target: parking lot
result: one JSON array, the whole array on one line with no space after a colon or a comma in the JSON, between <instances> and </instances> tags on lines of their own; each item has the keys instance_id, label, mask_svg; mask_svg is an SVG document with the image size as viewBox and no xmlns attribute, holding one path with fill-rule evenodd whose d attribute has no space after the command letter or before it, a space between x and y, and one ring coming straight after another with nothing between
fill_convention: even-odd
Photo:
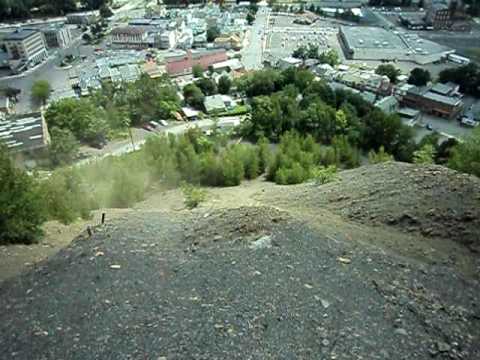
<instances>
[{"instance_id":1,"label":"parking lot","mask_svg":"<svg viewBox=\"0 0 480 360\"><path fill-rule=\"evenodd\" d=\"M335 38L334 34L338 31L336 27L332 26L329 22L319 21L311 25L302 25L294 23L295 17L290 14L286 15L274 15L270 18L267 39L266 50L273 59L277 59L291 56L294 50L303 45L314 44L319 47L320 52L327 50L331 47L331 43Z\"/></svg>"}]
</instances>

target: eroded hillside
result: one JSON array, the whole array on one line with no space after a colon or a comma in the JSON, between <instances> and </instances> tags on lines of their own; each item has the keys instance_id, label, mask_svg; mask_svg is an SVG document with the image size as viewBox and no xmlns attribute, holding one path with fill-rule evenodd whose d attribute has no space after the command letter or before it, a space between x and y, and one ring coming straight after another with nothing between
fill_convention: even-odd
<instances>
[{"instance_id":1,"label":"eroded hillside","mask_svg":"<svg viewBox=\"0 0 480 360\"><path fill-rule=\"evenodd\" d=\"M194 211L184 208L179 190L160 192L96 229L91 238L85 232L69 246L30 270L1 284L0 306L6 310L0 316L0 345L6 358L29 359L36 353L40 359L226 359L273 359L286 358L309 359L478 359L480 355L480 286L478 282L478 180L443 168L390 163L342 172L338 181L325 185L278 186L258 180L233 188L208 189L207 201Z\"/></svg>"}]
</instances>

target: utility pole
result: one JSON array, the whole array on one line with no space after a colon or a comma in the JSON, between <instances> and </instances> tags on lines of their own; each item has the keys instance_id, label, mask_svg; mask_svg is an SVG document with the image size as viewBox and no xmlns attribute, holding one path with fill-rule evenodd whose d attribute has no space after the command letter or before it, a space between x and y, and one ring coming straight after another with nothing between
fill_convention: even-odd
<instances>
[{"instance_id":1,"label":"utility pole","mask_svg":"<svg viewBox=\"0 0 480 360\"><path fill-rule=\"evenodd\" d=\"M128 127L128 130L132 146L132 150L135 151L135 146L132 133L131 128L132 127Z\"/></svg>"}]
</instances>

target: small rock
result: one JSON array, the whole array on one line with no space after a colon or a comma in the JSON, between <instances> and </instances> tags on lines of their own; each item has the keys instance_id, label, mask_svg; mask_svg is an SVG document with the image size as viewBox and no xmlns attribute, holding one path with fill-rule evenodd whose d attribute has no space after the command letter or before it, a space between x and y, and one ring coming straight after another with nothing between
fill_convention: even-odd
<instances>
[{"instance_id":1,"label":"small rock","mask_svg":"<svg viewBox=\"0 0 480 360\"><path fill-rule=\"evenodd\" d=\"M407 331L403 328L397 328L394 332L395 334L404 336L408 336L408 335Z\"/></svg>"},{"instance_id":2,"label":"small rock","mask_svg":"<svg viewBox=\"0 0 480 360\"><path fill-rule=\"evenodd\" d=\"M326 309L330 306L330 303L327 301L323 299L320 300L322 306Z\"/></svg>"},{"instance_id":3,"label":"small rock","mask_svg":"<svg viewBox=\"0 0 480 360\"><path fill-rule=\"evenodd\" d=\"M271 236L264 236L254 241L253 241L249 247L256 250L258 249L271 248L272 244L272 241Z\"/></svg>"},{"instance_id":4,"label":"small rock","mask_svg":"<svg viewBox=\"0 0 480 360\"><path fill-rule=\"evenodd\" d=\"M338 261L345 264L349 264L351 263L351 259L343 257L338 257L337 260Z\"/></svg>"},{"instance_id":5,"label":"small rock","mask_svg":"<svg viewBox=\"0 0 480 360\"><path fill-rule=\"evenodd\" d=\"M444 342L439 341L438 343L437 341L437 348L439 352L446 352L450 351L451 347L450 345Z\"/></svg>"}]
</instances>

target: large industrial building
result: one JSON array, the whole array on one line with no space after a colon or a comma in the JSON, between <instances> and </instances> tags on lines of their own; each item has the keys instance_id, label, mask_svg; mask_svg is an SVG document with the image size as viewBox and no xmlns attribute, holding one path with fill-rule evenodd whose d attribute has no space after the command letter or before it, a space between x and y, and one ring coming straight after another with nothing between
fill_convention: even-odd
<instances>
[{"instance_id":1,"label":"large industrial building","mask_svg":"<svg viewBox=\"0 0 480 360\"><path fill-rule=\"evenodd\" d=\"M48 57L45 40L41 32L35 30L19 29L12 32L4 38L4 44L12 64L15 62L22 62L28 66L36 65ZM16 64L13 65L15 68Z\"/></svg>"},{"instance_id":2,"label":"large industrial building","mask_svg":"<svg viewBox=\"0 0 480 360\"><path fill-rule=\"evenodd\" d=\"M386 60L409 61L421 64L425 64L432 63L446 57L446 56L455 51L431 41L420 38L416 34L391 31L376 27L361 27L341 26L339 32L339 36L341 44L347 58L355 60Z\"/></svg>"}]
</instances>

